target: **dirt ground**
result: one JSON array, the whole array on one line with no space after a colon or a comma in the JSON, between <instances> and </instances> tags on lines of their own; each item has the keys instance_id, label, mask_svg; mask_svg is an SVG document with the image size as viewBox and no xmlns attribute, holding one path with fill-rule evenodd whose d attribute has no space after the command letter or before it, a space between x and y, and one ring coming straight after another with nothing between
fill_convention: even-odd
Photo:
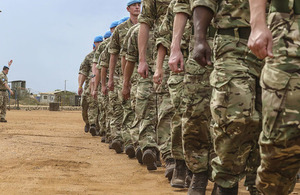
<instances>
[{"instance_id":1,"label":"dirt ground","mask_svg":"<svg viewBox=\"0 0 300 195\"><path fill-rule=\"evenodd\" d=\"M128 159L126 154L117 154L113 151L108 149L108 145L100 142L100 137L92 137L83 131L83 123L80 111L62 111L58 112L40 111L11 111L7 113L8 123L0 123L0 194L103 194L107 195L111 194L115 195L122 194L144 194L182 195L187 193L186 189L181 190L179 189L171 188L166 178L164 178L164 168L160 168L156 171L148 172L144 166L139 165L135 159ZM294 194L300 194L300 185L298 182ZM241 184L240 195L248 194ZM208 187L207 194L210 194L212 187L211 182Z\"/></svg>"}]
</instances>

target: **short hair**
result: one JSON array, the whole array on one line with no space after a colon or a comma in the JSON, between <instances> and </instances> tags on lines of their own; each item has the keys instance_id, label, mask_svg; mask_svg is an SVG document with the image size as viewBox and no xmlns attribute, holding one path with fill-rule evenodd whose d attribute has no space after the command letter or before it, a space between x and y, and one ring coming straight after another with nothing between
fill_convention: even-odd
<instances>
[{"instance_id":1,"label":"short hair","mask_svg":"<svg viewBox=\"0 0 300 195\"><path fill-rule=\"evenodd\" d=\"M10 68L8 66L4 66L3 69L4 70L6 70Z\"/></svg>"}]
</instances>

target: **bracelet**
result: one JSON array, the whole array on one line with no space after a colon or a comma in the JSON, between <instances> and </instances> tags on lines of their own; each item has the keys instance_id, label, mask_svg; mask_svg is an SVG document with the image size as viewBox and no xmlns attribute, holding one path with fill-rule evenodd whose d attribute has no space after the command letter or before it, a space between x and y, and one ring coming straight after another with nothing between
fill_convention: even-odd
<instances>
[{"instance_id":1,"label":"bracelet","mask_svg":"<svg viewBox=\"0 0 300 195\"><path fill-rule=\"evenodd\" d=\"M82 88L82 86L79 86L79 88Z\"/></svg>"}]
</instances>

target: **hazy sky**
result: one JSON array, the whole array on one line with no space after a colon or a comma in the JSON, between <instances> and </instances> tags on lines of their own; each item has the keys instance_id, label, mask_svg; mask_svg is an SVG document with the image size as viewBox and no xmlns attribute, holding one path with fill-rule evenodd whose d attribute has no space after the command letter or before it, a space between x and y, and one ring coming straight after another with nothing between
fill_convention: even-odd
<instances>
[{"instance_id":1,"label":"hazy sky","mask_svg":"<svg viewBox=\"0 0 300 195\"><path fill-rule=\"evenodd\" d=\"M31 89L33 93L54 91L56 89L64 89L65 80L67 80L67 90L76 92L78 85L77 79L79 67L85 56L92 51L93 38L98 35L102 35L108 30L112 21L117 20L129 15L126 9L127 0L2 0L0 4L0 45L0 62L1 72L3 67L11 59L15 60L8 75L9 81L16 80L26 80L26 87Z\"/></svg>"}]
</instances>

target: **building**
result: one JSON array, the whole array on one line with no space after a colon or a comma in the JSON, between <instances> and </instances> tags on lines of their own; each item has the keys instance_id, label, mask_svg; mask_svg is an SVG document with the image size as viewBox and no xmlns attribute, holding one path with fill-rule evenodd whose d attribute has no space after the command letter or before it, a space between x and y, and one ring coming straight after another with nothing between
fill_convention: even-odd
<instances>
[{"instance_id":1,"label":"building","mask_svg":"<svg viewBox=\"0 0 300 195\"><path fill-rule=\"evenodd\" d=\"M38 99L41 104L46 104L53 103L55 100L55 92L47 92L45 93L40 93L37 97L37 101Z\"/></svg>"},{"instance_id":2,"label":"building","mask_svg":"<svg viewBox=\"0 0 300 195\"><path fill-rule=\"evenodd\" d=\"M40 102L41 104L58 103L62 106L77 106L79 105L78 96L74 92L57 90L53 92L41 93L37 96L37 98Z\"/></svg>"}]
</instances>

